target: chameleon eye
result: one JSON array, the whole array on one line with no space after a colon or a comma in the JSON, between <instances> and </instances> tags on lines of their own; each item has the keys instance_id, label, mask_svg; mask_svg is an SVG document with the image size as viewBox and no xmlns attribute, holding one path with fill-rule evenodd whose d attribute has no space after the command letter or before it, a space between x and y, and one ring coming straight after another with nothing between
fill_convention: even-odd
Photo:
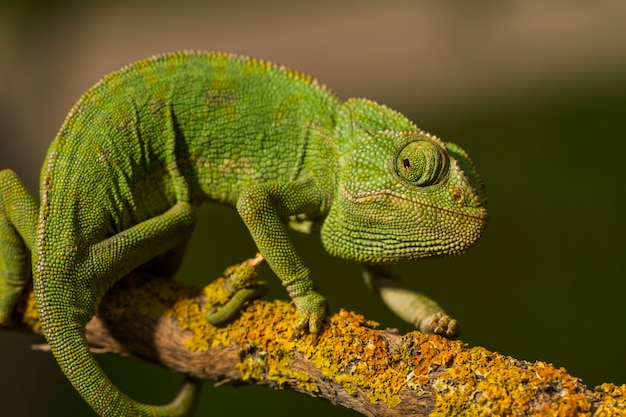
<instances>
[{"instance_id":1,"label":"chameleon eye","mask_svg":"<svg viewBox=\"0 0 626 417\"><path fill-rule=\"evenodd\" d=\"M422 140L408 143L399 153L396 162L396 170L399 176L405 180L418 186L426 186L438 183L447 173L449 165L449 159L447 153L438 145L429 141Z\"/></svg>"}]
</instances>

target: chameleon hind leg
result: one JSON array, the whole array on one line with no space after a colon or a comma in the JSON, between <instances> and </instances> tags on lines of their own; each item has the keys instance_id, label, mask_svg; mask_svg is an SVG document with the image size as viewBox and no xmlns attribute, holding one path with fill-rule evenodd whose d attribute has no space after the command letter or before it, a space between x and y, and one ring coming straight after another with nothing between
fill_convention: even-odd
<instances>
[{"instance_id":1,"label":"chameleon hind leg","mask_svg":"<svg viewBox=\"0 0 626 417\"><path fill-rule=\"evenodd\" d=\"M189 238L186 238L180 243L172 248L157 256L137 268L140 272L144 272L151 275L155 276L172 278L180 269L182 265L189 240Z\"/></svg>"},{"instance_id":2,"label":"chameleon hind leg","mask_svg":"<svg viewBox=\"0 0 626 417\"><path fill-rule=\"evenodd\" d=\"M31 278L31 250L34 244L34 237L38 214L38 205L14 172L8 169L0 171L0 325L10 325L13 312L16 304L20 298L24 288Z\"/></svg>"},{"instance_id":3,"label":"chameleon hind leg","mask_svg":"<svg viewBox=\"0 0 626 417\"><path fill-rule=\"evenodd\" d=\"M227 269L224 273L224 279L222 284L228 295L228 300L222 305L218 307L214 307L207 315L207 320L214 325L220 325L234 318L247 302L264 296L269 290L269 285L265 282L255 280L259 269L264 262L264 257L259 254L254 258L246 261L239 265Z\"/></svg>"},{"instance_id":4,"label":"chameleon hind leg","mask_svg":"<svg viewBox=\"0 0 626 417\"><path fill-rule=\"evenodd\" d=\"M404 320L412 324L423 333L435 334L452 339L456 338L460 333L460 328L458 322L447 315L444 311L435 301L424 295L413 291L402 278L379 265L369 265L365 266L364 279L369 288L378 294L391 311Z\"/></svg>"},{"instance_id":5,"label":"chameleon hind leg","mask_svg":"<svg viewBox=\"0 0 626 417\"><path fill-rule=\"evenodd\" d=\"M38 254L37 264L44 267L34 269L34 291L41 319L42 330L59 365L77 391L100 416L186 416L194 406L201 382L188 379L176 399L167 406L153 406L137 402L125 395L107 378L90 351L85 335L85 324L95 313L98 301L119 278L154 258L160 253L164 253L181 244L189 237L195 223L195 212L192 206L185 202L178 202L164 213L144 221L90 246L81 249L78 256L83 259L66 275L52 268L46 268L46 257L54 254ZM56 236L46 236L58 245Z\"/></svg>"}]
</instances>

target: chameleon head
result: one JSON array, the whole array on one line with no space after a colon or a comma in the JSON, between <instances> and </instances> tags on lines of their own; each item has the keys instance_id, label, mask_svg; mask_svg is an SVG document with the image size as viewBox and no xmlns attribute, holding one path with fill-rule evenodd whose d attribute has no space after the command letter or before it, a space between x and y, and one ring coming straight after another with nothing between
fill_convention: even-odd
<instances>
[{"instance_id":1,"label":"chameleon head","mask_svg":"<svg viewBox=\"0 0 626 417\"><path fill-rule=\"evenodd\" d=\"M487 224L486 200L481 180L466 152L456 145L444 142L420 130L401 131L385 130L358 134L359 138L340 156L337 194L321 230L323 245L332 255L365 263L384 263L461 253L481 236Z\"/></svg>"}]
</instances>

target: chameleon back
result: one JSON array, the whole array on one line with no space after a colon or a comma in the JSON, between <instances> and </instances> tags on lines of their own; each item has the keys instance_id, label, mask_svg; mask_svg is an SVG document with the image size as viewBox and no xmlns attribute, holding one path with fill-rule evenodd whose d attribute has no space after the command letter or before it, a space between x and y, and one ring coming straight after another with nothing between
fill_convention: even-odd
<instances>
[{"instance_id":1,"label":"chameleon back","mask_svg":"<svg viewBox=\"0 0 626 417\"><path fill-rule=\"evenodd\" d=\"M195 221L191 206L209 199L234 205L242 191L257 183L303 181L311 175L306 168L311 132L331 131L339 105L334 96L310 77L261 61L219 53L180 52L140 61L108 75L85 93L71 111L48 152L41 176L41 203L33 261L35 295L44 333L61 367L75 387L97 412L109 415L175 415L189 406L196 389L189 387L175 405L164 409L134 402L119 391L107 378L89 353L84 334L84 326L95 313L99 300L113 283L126 273L162 253L184 246Z\"/></svg>"},{"instance_id":2,"label":"chameleon back","mask_svg":"<svg viewBox=\"0 0 626 417\"><path fill-rule=\"evenodd\" d=\"M94 217L113 216L116 224L96 226L119 231L162 212L176 201L187 201L193 204L211 200L234 205L240 192L252 184L265 181L297 181L312 175L304 166L312 133L326 132L330 137L340 104L331 92L311 77L259 60L221 53L180 52L155 57L134 63L108 75L86 92L69 114L57 137L51 146L42 173L42 189L49 188L51 180L59 183L53 188L90 190L80 197L91 207L103 207L107 213L94 213Z\"/></svg>"}]
</instances>

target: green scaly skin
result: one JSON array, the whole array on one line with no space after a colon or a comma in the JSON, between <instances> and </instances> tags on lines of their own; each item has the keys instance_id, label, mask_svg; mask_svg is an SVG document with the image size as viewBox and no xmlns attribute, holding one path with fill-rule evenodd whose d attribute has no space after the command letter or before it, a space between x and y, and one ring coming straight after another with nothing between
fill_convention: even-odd
<instances>
[{"instance_id":1,"label":"green scaly skin","mask_svg":"<svg viewBox=\"0 0 626 417\"><path fill-rule=\"evenodd\" d=\"M481 183L470 160L462 149L425 133L400 114L366 99L351 99L343 104L327 89L308 76L258 60L220 53L180 52L139 61L107 76L85 93L71 111L48 152L41 174L40 207L11 170L0 171L0 324L9 325L15 303L32 274L37 307L43 331L62 370L80 394L98 414L109 416L177 416L190 412L200 384L187 381L174 403L160 407L141 404L127 397L108 380L90 353L85 338L85 325L96 312L98 301L121 276L150 261L162 271L176 272L195 221L194 207L208 200L235 206L259 249L297 306L299 317L296 330L318 334L326 311L325 301L285 232L285 222L300 230L321 225L322 242L329 254L371 265L461 253L482 235L487 220ZM219 316L218 322L233 316L250 295L248 288ZM430 331L446 333L435 326Z\"/></svg>"}]
</instances>

